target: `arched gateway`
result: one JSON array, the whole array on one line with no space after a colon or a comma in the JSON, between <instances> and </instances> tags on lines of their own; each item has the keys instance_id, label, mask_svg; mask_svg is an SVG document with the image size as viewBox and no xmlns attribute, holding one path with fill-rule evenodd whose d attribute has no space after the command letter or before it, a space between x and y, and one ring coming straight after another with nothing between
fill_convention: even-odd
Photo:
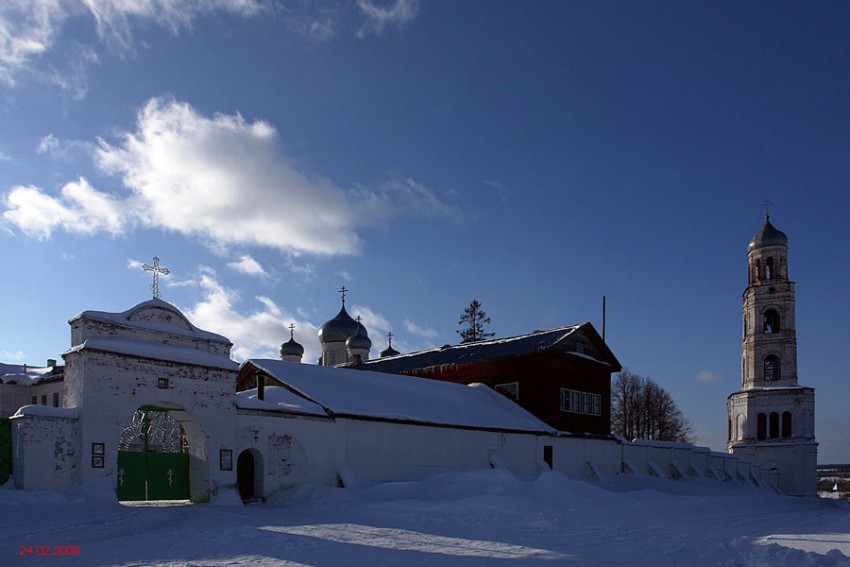
<instances>
[{"instance_id":1,"label":"arched gateway","mask_svg":"<svg viewBox=\"0 0 850 567\"><path fill-rule=\"evenodd\" d=\"M85 311L71 320L73 346L66 354L66 408L72 408L80 418L76 425L82 459L78 471L82 480L108 478L120 500L177 500L208 501L219 488L235 484L235 471L227 465L226 455L231 454L235 444L236 420L234 386L237 364L230 359L230 342L222 336L196 329L174 306L154 298L121 313Z\"/></svg>"}]
</instances>

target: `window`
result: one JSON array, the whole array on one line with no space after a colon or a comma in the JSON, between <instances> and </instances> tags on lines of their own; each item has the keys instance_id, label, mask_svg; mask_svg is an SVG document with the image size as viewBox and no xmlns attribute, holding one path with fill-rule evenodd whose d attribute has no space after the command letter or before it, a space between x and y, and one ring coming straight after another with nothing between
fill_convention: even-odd
<instances>
[{"instance_id":1,"label":"window","mask_svg":"<svg viewBox=\"0 0 850 567\"><path fill-rule=\"evenodd\" d=\"M47 405L47 395L45 394L41 396L41 405Z\"/></svg>"},{"instance_id":2,"label":"window","mask_svg":"<svg viewBox=\"0 0 850 567\"><path fill-rule=\"evenodd\" d=\"M769 280L775 278L774 264L774 260L772 257L767 259L765 266L765 279Z\"/></svg>"},{"instance_id":3,"label":"window","mask_svg":"<svg viewBox=\"0 0 850 567\"><path fill-rule=\"evenodd\" d=\"M494 387L496 391L504 395L510 399L516 401L519 399L519 393L518 395L519 386L518 382L513 382L511 383L499 384Z\"/></svg>"},{"instance_id":4,"label":"window","mask_svg":"<svg viewBox=\"0 0 850 567\"><path fill-rule=\"evenodd\" d=\"M763 320L763 330L765 334L769 334L776 333L780 331L780 321L779 314L773 309L769 309L764 313Z\"/></svg>"},{"instance_id":5,"label":"window","mask_svg":"<svg viewBox=\"0 0 850 567\"><path fill-rule=\"evenodd\" d=\"M766 439L766 415L763 413L759 413L757 416L757 439L762 440Z\"/></svg>"},{"instance_id":6,"label":"window","mask_svg":"<svg viewBox=\"0 0 850 567\"><path fill-rule=\"evenodd\" d=\"M780 359L774 355L769 355L764 360L764 381L775 381L779 380L781 376L780 371Z\"/></svg>"},{"instance_id":7,"label":"window","mask_svg":"<svg viewBox=\"0 0 850 567\"><path fill-rule=\"evenodd\" d=\"M577 341L575 344L575 352L580 354L584 354L585 352L585 345L582 341Z\"/></svg>"},{"instance_id":8,"label":"window","mask_svg":"<svg viewBox=\"0 0 850 567\"><path fill-rule=\"evenodd\" d=\"M168 389L169 387L169 379L167 378L158 378L157 384L157 388L162 389Z\"/></svg>"},{"instance_id":9,"label":"window","mask_svg":"<svg viewBox=\"0 0 850 567\"><path fill-rule=\"evenodd\" d=\"M31 404L33 405L37 405L38 401L38 400L37 396L32 396L31 399Z\"/></svg>"},{"instance_id":10,"label":"window","mask_svg":"<svg viewBox=\"0 0 850 567\"><path fill-rule=\"evenodd\" d=\"M59 407L59 394L57 393L53 393L52 399L53 403L53 407Z\"/></svg>"},{"instance_id":11,"label":"window","mask_svg":"<svg viewBox=\"0 0 850 567\"><path fill-rule=\"evenodd\" d=\"M787 439L792 437L792 416L791 412L787 411L782 413L782 438Z\"/></svg>"},{"instance_id":12,"label":"window","mask_svg":"<svg viewBox=\"0 0 850 567\"><path fill-rule=\"evenodd\" d=\"M601 415L602 411L602 395L563 388L561 390L561 412L578 413L592 415Z\"/></svg>"}]
</instances>

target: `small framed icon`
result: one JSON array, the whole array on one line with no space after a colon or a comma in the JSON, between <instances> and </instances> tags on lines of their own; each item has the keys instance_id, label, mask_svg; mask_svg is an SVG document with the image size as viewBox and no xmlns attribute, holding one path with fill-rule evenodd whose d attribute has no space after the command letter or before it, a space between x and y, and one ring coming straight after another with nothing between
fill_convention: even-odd
<instances>
[{"instance_id":1,"label":"small framed icon","mask_svg":"<svg viewBox=\"0 0 850 567\"><path fill-rule=\"evenodd\" d=\"M101 456L105 454L105 444L103 443L92 443L92 455L101 455Z\"/></svg>"},{"instance_id":2,"label":"small framed icon","mask_svg":"<svg viewBox=\"0 0 850 567\"><path fill-rule=\"evenodd\" d=\"M232 450L226 449L221 449L220 452L220 470L227 471L232 471Z\"/></svg>"},{"instance_id":3,"label":"small framed icon","mask_svg":"<svg viewBox=\"0 0 850 567\"><path fill-rule=\"evenodd\" d=\"M91 464L92 468L104 468L104 457L102 456L92 456L92 459Z\"/></svg>"}]
</instances>

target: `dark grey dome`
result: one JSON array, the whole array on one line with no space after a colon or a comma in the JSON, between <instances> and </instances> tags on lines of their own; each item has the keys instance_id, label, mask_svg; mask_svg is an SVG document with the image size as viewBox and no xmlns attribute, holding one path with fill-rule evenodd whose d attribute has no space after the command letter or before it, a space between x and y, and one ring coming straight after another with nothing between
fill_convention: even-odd
<instances>
[{"instance_id":1,"label":"dark grey dome","mask_svg":"<svg viewBox=\"0 0 850 567\"><path fill-rule=\"evenodd\" d=\"M400 353L390 346L388 346L388 348L380 352L380 356L381 358L385 357L394 356L400 354Z\"/></svg>"},{"instance_id":2,"label":"dark grey dome","mask_svg":"<svg viewBox=\"0 0 850 567\"><path fill-rule=\"evenodd\" d=\"M748 246L748 252L760 248L772 246L782 246L787 248L788 244L788 240L785 234L774 227L767 216L763 228L753 237Z\"/></svg>"},{"instance_id":3,"label":"dark grey dome","mask_svg":"<svg viewBox=\"0 0 850 567\"><path fill-rule=\"evenodd\" d=\"M343 305L339 313L332 319L328 321L320 327L318 334L319 339L321 343L336 342L342 342L355 335L359 332L368 337L367 331L362 324L350 317Z\"/></svg>"},{"instance_id":4,"label":"dark grey dome","mask_svg":"<svg viewBox=\"0 0 850 567\"><path fill-rule=\"evenodd\" d=\"M365 334L365 328L360 324L360 330L354 335L348 338L346 342L346 347L350 350L355 350L360 349L367 350L371 349L372 344L370 339Z\"/></svg>"},{"instance_id":5,"label":"dark grey dome","mask_svg":"<svg viewBox=\"0 0 850 567\"><path fill-rule=\"evenodd\" d=\"M292 338L285 343L283 343L280 349L280 353L281 359L288 355L301 357L304 353L304 347Z\"/></svg>"},{"instance_id":6,"label":"dark grey dome","mask_svg":"<svg viewBox=\"0 0 850 567\"><path fill-rule=\"evenodd\" d=\"M320 327L318 334L319 339L321 343L346 341L351 336L357 333L358 329L358 324L347 312L344 305L338 314L332 319L328 321Z\"/></svg>"}]
</instances>

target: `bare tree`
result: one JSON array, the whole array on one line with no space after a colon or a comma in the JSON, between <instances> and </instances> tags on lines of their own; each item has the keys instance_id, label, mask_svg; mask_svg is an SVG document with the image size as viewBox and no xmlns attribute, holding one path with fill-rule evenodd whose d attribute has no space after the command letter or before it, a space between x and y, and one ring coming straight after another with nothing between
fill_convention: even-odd
<instances>
[{"instance_id":1,"label":"bare tree","mask_svg":"<svg viewBox=\"0 0 850 567\"><path fill-rule=\"evenodd\" d=\"M650 378L631 373L627 368L614 378L612 385L611 431L628 439L641 439L689 442L693 442L693 427L691 423L678 408L670 394Z\"/></svg>"},{"instance_id":2,"label":"bare tree","mask_svg":"<svg viewBox=\"0 0 850 567\"><path fill-rule=\"evenodd\" d=\"M490 319L481 307L477 299L473 299L459 319L458 324L465 326L456 332L462 337L462 343L467 343L481 341L494 336L494 333L486 333L483 326L490 323Z\"/></svg>"}]
</instances>

